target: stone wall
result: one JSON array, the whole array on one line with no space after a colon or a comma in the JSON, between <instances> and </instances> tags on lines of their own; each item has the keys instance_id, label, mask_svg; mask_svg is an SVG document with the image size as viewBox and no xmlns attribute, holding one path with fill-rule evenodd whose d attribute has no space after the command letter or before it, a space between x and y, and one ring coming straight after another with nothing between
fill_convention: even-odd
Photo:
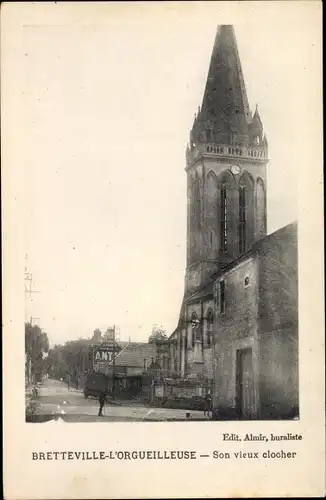
<instances>
[{"instance_id":1,"label":"stone wall","mask_svg":"<svg viewBox=\"0 0 326 500\"><path fill-rule=\"evenodd\" d=\"M260 418L266 419L273 418L283 418L295 416L299 414L299 394L298 389L299 385L298 362L298 340L297 331L292 328L285 328L283 329L267 333L260 336L260 379L259 383L260 391L259 395L260 401Z\"/></svg>"},{"instance_id":2,"label":"stone wall","mask_svg":"<svg viewBox=\"0 0 326 500\"><path fill-rule=\"evenodd\" d=\"M208 390L212 391L212 385L206 382L202 382L195 380L187 380L177 379L172 382L170 381L155 387L153 392L154 396L152 403L155 406L163 406L167 408L176 408L194 410L204 410L205 404L205 396Z\"/></svg>"},{"instance_id":3,"label":"stone wall","mask_svg":"<svg viewBox=\"0 0 326 500\"><path fill-rule=\"evenodd\" d=\"M206 378L211 379L213 378L213 349L212 347L210 348L204 348L203 353L204 362L203 369L203 373Z\"/></svg>"},{"instance_id":4,"label":"stone wall","mask_svg":"<svg viewBox=\"0 0 326 500\"><path fill-rule=\"evenodd\" d=\"M259 273L260 277L259 296L259 326L260 348L260 393L261 417L266 419L270 416L282 418L292 414L298 414L299 408L299 378L298 355L298 285L297 262L297 229L296 224L292 224L274 233L261 242L259 252Z\"/></svg>"},{"instance_id":5,"label":"stone wall","mask_svg":"<svg viewBox=\"0 0 326 500\"><path fill-rule=\"evenodd\" d=\"M258 374L259 370L257 337L258 273L257 260L255 256L250 256L222 276L225 283L225 313L221 314L221 303L220 296L217 303L216 318L214 325L214 349L213 353L214 379L213 405L217 408L230 409L235 408L237 395L236 390L237 350L251 348L253 356L253 371L255 391L258 391ZM249 278L248 283L245 278ZM256 413L259 408L255 408Z\"/></svg>"},{"instance_id":6,"label":"stone wall","mask_svg":"<svg viewBox=\"0 0 326 500\"><path fill-rule=\"evenodd\" d=\"M260 333L274 331L287 324L296 324L298 321L298 290L297 251L297 228L296 224L291 224L281 229L259 242L259 307Z\"/></svg>"}]
</instances>

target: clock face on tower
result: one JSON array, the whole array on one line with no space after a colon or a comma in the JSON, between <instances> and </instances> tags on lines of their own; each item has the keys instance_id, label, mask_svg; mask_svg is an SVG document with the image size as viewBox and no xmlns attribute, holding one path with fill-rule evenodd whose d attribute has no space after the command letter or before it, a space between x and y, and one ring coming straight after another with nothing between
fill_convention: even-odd
<instances>
[{"instance_id":1,"label":"clock face on tower","mask_svg":"<svg viewBox=\"0 0 326 500\"><path fill-rule=\"evenodd\" d=\"M241 170L239 166L237 165L232 165L230 168L230 169L232 173L232 174L237 175L239 174Z\"/></svg>"}]
</instances>

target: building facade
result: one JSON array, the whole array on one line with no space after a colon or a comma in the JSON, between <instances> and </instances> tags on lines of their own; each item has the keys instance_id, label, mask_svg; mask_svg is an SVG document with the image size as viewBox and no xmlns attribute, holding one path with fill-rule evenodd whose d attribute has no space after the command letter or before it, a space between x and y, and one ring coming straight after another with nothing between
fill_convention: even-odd
<instances>
[{"instance_id":1,"label":"building facade","mask_svg":"<svg viewBox=\"0 0 326 500\"><path fill-rule=\"evenodd\" d=\"M186 153L187 197L187 259L185 281L185 292L177 328L170 337L169 364L175 366L180 378L205 378L213 381L213 406L227 415L236 414L238 418L280 418L298 409L297 324L297 250L296 225L290 225L267 237L266 188L266 172L268 161L268 144L258 109L252 114L249 105L233 26L223 25L218 28L213 48L202 104L195 116ZM278 378L280 373L288 381L285 388Z\"/></svg>"}]
</instances>

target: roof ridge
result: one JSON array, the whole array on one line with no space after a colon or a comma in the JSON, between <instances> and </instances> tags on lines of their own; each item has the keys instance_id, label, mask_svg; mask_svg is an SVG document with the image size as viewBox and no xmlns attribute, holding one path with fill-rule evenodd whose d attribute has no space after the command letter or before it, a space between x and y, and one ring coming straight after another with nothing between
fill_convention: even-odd
<instances>
[{"instance_id":1,"label":"roof ridge","mask_svg":"<svg viewBox=\"0 0 326 500\"><path fill-rule=\"evenodd\" d=\"M120 351L118 353L114 358L114 359L118 358L121 354L131 343L132 342L128 342L128 344ZM113 359L110 363L109 361L109 366L113 364Z\"/></svg>"}]
</instances>

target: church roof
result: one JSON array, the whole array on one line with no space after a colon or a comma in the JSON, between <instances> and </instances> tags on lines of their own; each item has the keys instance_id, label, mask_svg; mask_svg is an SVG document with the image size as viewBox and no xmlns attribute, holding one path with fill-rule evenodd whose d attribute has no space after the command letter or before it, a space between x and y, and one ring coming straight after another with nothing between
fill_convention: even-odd
<instances>
[{"instance_id":1,"label":"church roof","mask_svg":"<svg viewBox=\"0 0 326 500\"><path fill-rule=\"evenodd\" d=\"M252 247L245 253L236 259L222 267L219 271L212 275L211 278L212 282L222 275L226 272L232 269L237 265L251 256L258 253L261 253L265 245L272 245L279 240L285 239L296 230L297 224L296 221L280 228L272 233L267 235L253 243Z\"/></svg>"},{"instance_id":2,"label":"church roof","mask_svg":"<svg viewBox=\"0 0 326 500\"><path fill-rule=\"evenodd\" d=\"M227 144L230 143L231 134L236 134L239 142L245 142L249 132L249 125L252 119L244 81L240 59L238 51L234 29L232 25L222 25L218 27L211 57L207 80L202 102L202 105L194 124L193 131L193 141L201 141L201 135L205 129L211 129L215 135L214 141Z\"/></svg>"},{"instance_id":3,"label":"church roof","mask_svg":"<svg viewBox=\"0 0 326 500\"><path fill-rule=\"evenodd\" d=\"M286 239L292 235L296 230L297 226L297 222L295 221L258 240L253 244L252 248L238 258L225 265L218 271L211 276L208 281L199 288L192 294L185 298L185 303L190 304L202 300L211 298L213 295L213 289L215 280L222 276L226 272L232 269L237 265L257 253L261 253L266 245L271 244L269 245L277 244L277 241Z\"/></svg>"},{"instance_id":4,"label":"church roof","mask_svg":"<svg viewBox=\"0 0 326 500\"><path fill-rule=\"evenodd\" d=\"M196 302L199 300L206 299L213 296L213 281L211 278L210 281L193 294L187 298L187 304L194 302Z\"/></svg>"}]
</instances>

